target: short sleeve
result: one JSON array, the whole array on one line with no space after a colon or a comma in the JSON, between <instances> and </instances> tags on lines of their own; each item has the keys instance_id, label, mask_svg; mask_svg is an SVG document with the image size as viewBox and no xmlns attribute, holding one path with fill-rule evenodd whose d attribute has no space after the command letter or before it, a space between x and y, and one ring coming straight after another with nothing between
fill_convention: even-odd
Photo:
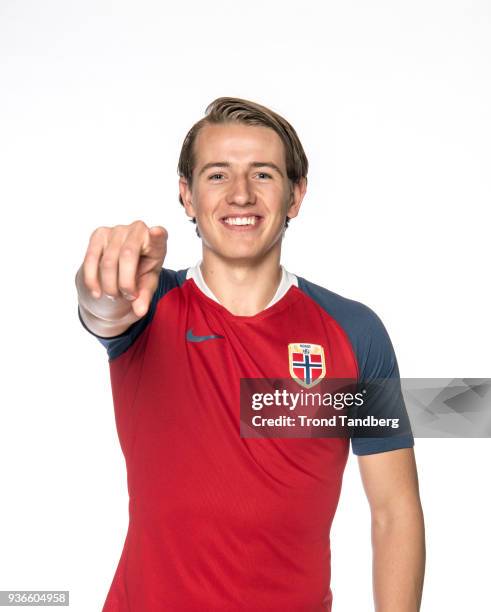
<instances>
[{"instance_id":1,"label":"short sleeve","mask_svg":"<svg viewBox=\"0 0 491 612\"><path fill-rule=\"evenodd\" d=\"M364 332L357 344L357 355L359 367L359 389L365 389L367 393L367 402L356 416L373 418L374 422L378 422L383 419L390 423L397 423L397 428L388 427L380 428L383 432L374 437L366 435L351 437L352 452L357 455L364 455L395 450L401 448L410 448L414 446L414 440L401 388L399 371L396 356L389 335L381 320L372 310L365 306L365 319Z\"/></svg>"},{"instance_id":2,"label":"short sleeve","mask_svg":"<svg viewBox=\"0 0 491 612\"><path fill-rule=\"evenodd\" d=\"M351 436L351 444L354 454L359 455L370 454L414 446L414 441L401 389L398 366L392 343L382 322L376 313L363 303L342 296L298 276L298 287L314 300L318 304L339 324L349 339L358 367L358 390L367 387L366 401L362 409L354 408L351 415L355 417L371 415L375 418L397 418L400 428L381 429L357 428L355 434ZM376 430L377 436L369 436L367 432L373 434Z\"/></svg>"}]
</instances>

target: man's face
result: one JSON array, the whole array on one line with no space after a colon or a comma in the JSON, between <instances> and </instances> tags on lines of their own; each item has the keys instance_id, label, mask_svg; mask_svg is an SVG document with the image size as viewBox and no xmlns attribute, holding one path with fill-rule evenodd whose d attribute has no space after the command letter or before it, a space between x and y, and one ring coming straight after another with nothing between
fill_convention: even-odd
<instances>
[{"instance_id":1,"label":"man's face","mask_svg":"<svg viewBox=\"0 0 491 612\"><path fill-rule=\"evenodd\" d=\"M293 219L297 214L307 186L305 181L293 186L287 178L284 144L274 130L261 126L251 126L238 123L229 123L218 125L205 125L199 132L195 141L195 165L191 189L183 178L180 182L180 191L187 215L196 219L204 248L208 248L222 257L247 260L261 258L274 246L280 247L286 215Z\"/></svg>"}]
</instances>

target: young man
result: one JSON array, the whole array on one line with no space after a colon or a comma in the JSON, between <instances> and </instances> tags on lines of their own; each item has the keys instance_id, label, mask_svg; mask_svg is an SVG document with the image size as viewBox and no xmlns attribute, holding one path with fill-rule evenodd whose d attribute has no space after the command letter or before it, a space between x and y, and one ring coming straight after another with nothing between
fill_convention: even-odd
<instances>
[{"instance_id":1,"label":"young man","mask_svg":"<svg viewBox=\"0 0 491 612\"><path fill-rule=\"evenodd\" d=\"M142 222L97 229L91 236L83 264L76 275L80 321L107 348L118 433L128 470L130 522L122 553L103 612L136 612L217 610L318 612L331 610L329 531L338 501L350 443L349 438L252 438L240 436L240 379L294 379L310 389L323 378L371 379L399 379L397 363L389 337L377 315L361 303L347 299L287 271L280 263L282 237L290 220L297 216L307 187L308 162L296 132L286 120L263 106L242 99L218 98L207 109L207 115L186 135L179 162L180 200L202 241L202 262L178 271L162 268L166 250L166 230L159 226L149 228ZM372 512L374 598L377 612L416 612L420 605L424 566L424 533L411 431L393 437L351 438Z\"/></svg>"}]
</instances>

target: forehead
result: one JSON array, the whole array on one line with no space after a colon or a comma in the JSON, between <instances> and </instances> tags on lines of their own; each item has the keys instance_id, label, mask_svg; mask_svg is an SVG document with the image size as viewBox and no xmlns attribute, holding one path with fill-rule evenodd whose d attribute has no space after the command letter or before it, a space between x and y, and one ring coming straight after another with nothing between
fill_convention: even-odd
<instances>
[{"instance_id":1,"label":"forehead","mask_svg":"<svg viewBox=\"0 0 491 612\"><path fill-rule=\"evenodd\" d=\"M284 145L278 134L271 128L264 126L253 126L236 123L227 123L225 124L207 124L199 131L194 144L194 151L197 169L201 165L214 161L241 162L264 160L272 161L284 168L286 163Z\"/></svg>"}]
</instances>

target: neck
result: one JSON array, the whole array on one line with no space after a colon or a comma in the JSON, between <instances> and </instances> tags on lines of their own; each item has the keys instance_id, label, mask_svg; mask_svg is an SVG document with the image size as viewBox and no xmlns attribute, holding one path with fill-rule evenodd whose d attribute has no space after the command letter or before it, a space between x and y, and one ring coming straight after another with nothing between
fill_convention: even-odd
<instances>
[{"instance_id":1,"label":"neck","mask_svg":"<svg viewBox=\"0 0 491 612\"><path fill-rule=\"evenodd\" d=\"M201 271L204 281L222 305L234 315L243 316L252 316L263 310L272 299L275 294L281 279L280 254L280 248L270 250L265 257L255 260L226 259L204 247L201 267Z\"/></svg>"}]
</instances>

